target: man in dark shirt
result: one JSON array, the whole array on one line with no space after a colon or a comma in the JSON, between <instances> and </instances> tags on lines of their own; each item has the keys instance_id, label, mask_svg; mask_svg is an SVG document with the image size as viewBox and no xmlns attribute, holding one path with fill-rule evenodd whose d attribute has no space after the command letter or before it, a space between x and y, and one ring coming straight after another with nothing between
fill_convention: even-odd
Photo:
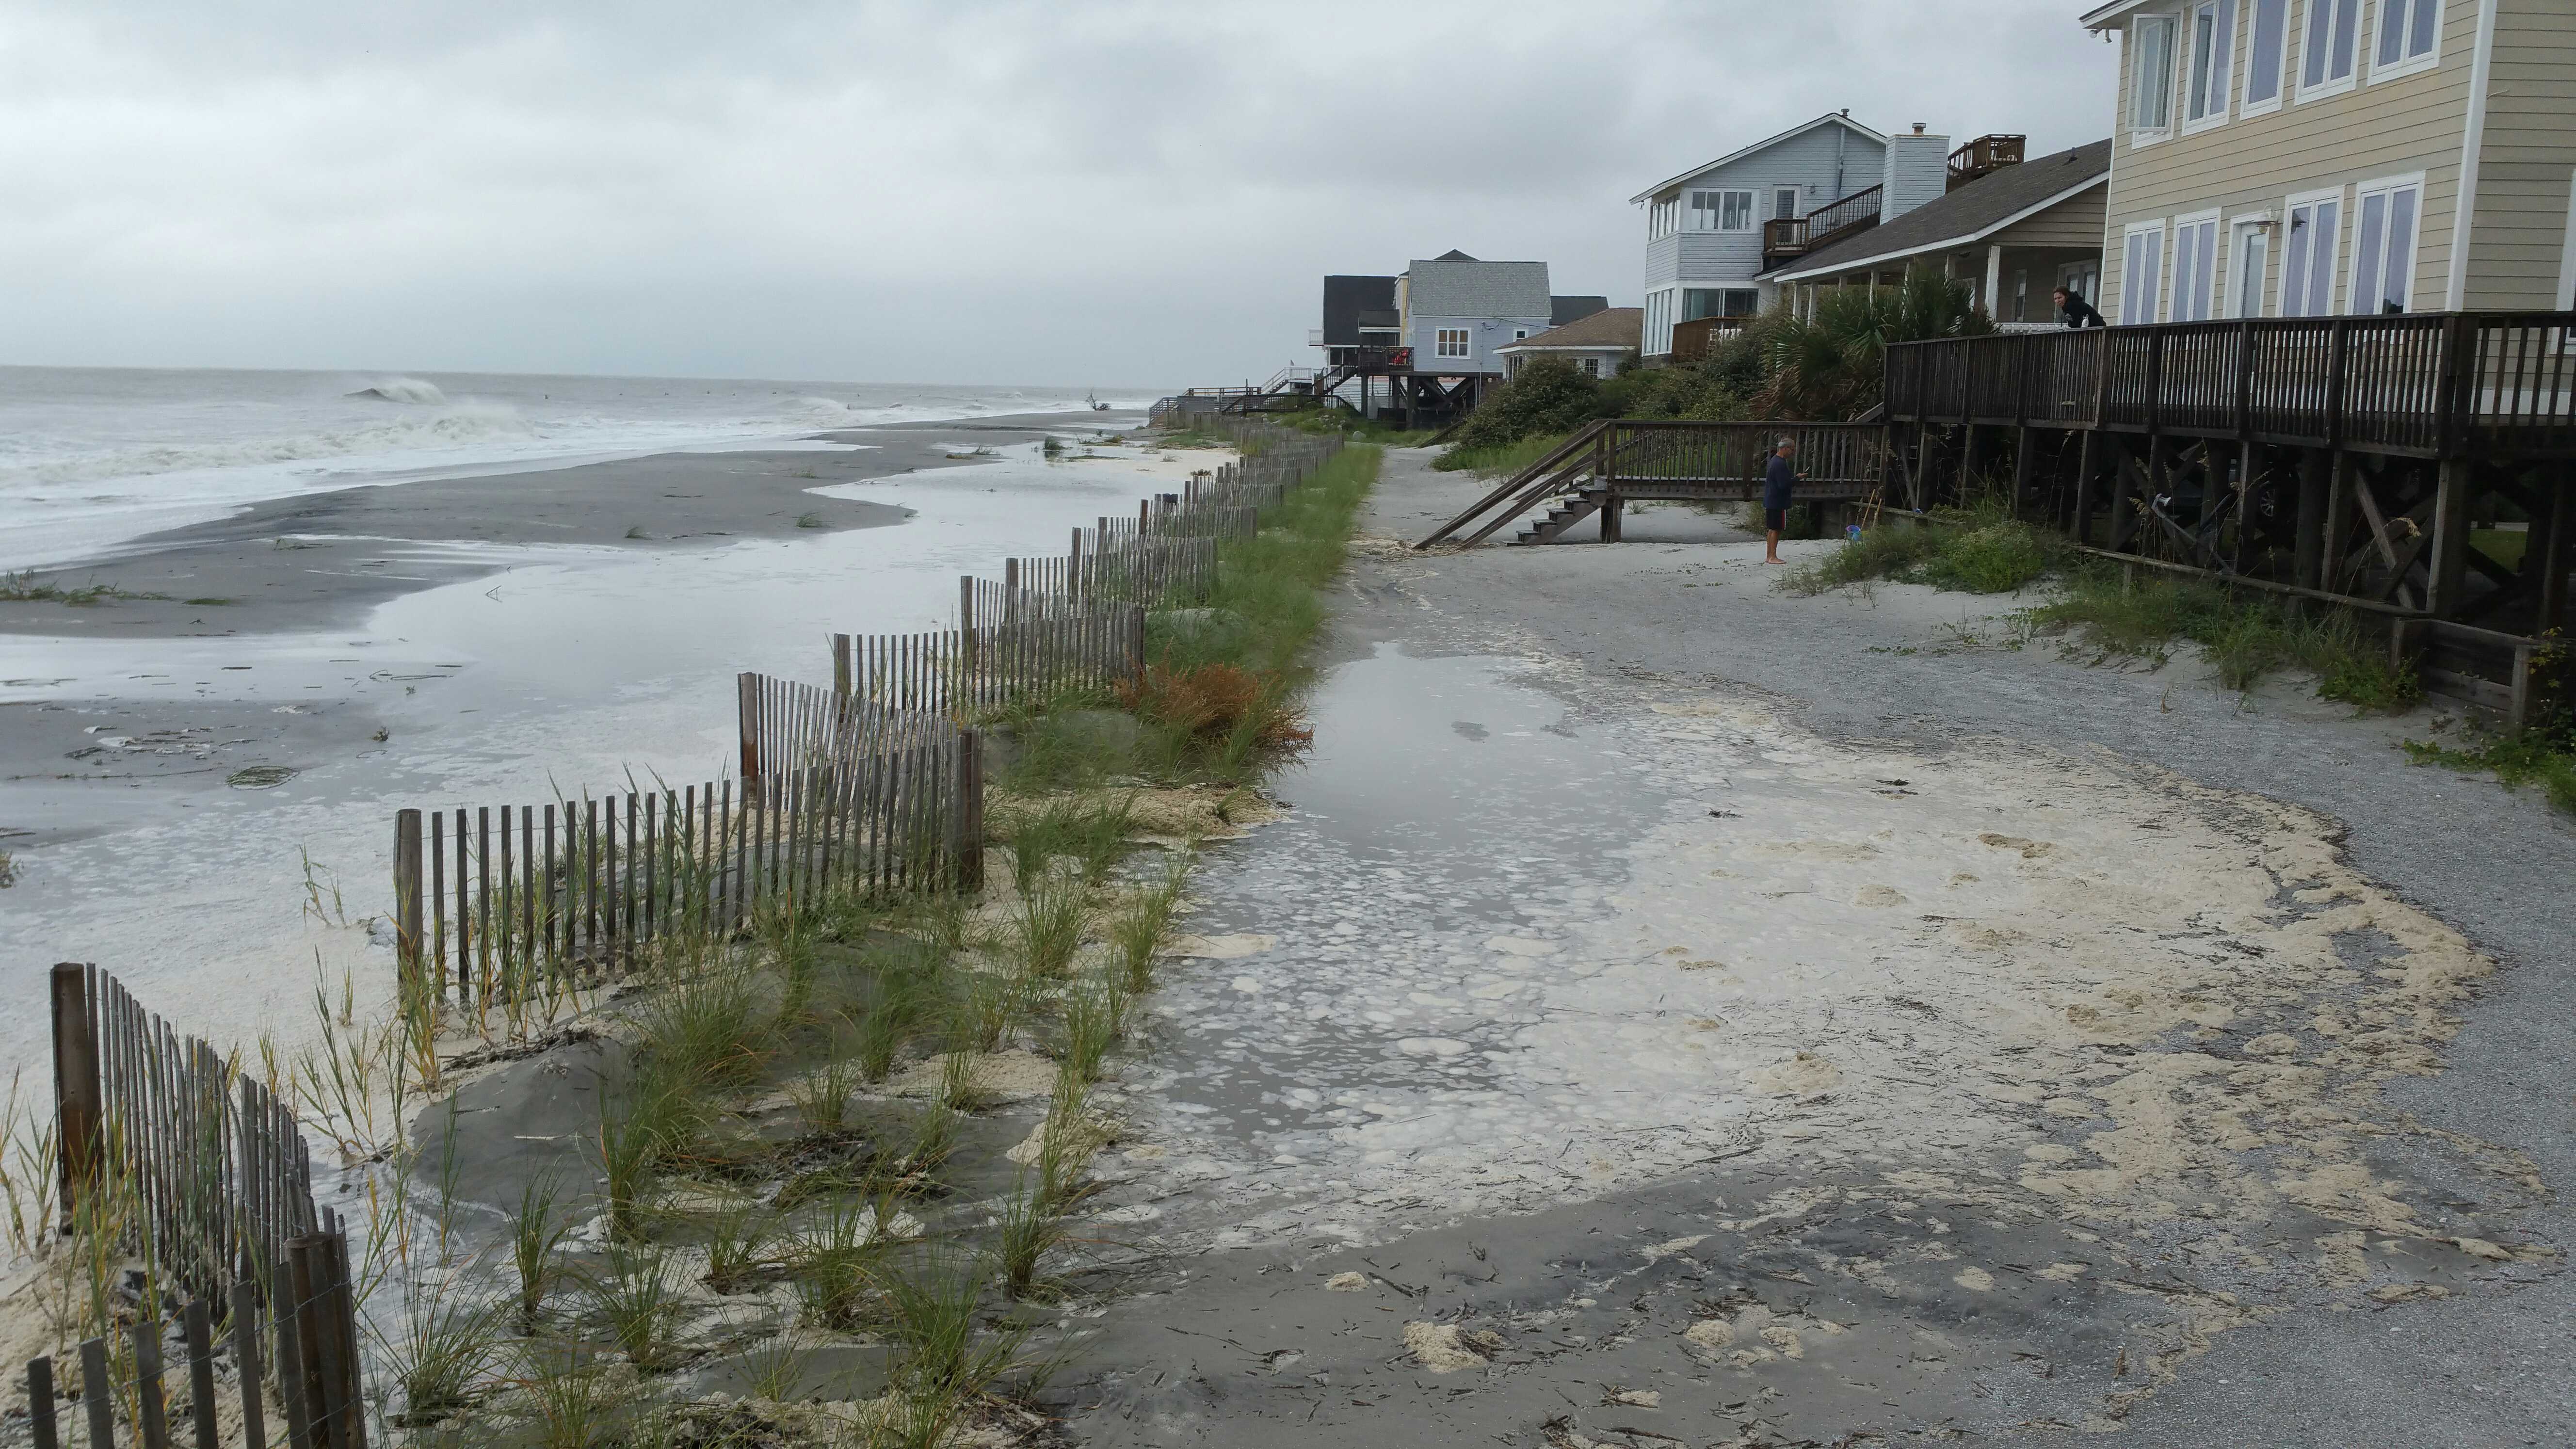
<instances>
[{"instance_id":1,"label":"man in dark shirt","mask_svg":"<svg viewBox=\"0 0 2576 1449\"><path fill-rule=\"evenodd\" d=\"M1792 462L1796 449L1794 438L1782 437L1767 464L1763 495L1763 504L1766 535L1766 564L1785 563L1777 554L1777 548L1791 502L1795 485L1801 476L1795 472Z\"/></svg>"},{"instance_id":2,"label":"man in dark shirt","mask_svg":"<svg viewBox=\"0 0 2576 1449\"><path fill-rule=\"evenodd\" d=\"M2061 285L2054 294L2064 326L2071 329L2105 327L2106 323L2101 314L2079 294Z\"/></svg>"}]
</instances>

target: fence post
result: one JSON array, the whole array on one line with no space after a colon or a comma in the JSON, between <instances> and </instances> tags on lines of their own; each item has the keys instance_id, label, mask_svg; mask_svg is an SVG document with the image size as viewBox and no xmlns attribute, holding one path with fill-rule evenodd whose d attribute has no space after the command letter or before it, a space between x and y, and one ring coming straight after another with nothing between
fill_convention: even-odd
<instances>
[{"instance_id":1,"label":"fence post","mask_svg":"<svg viewBox=\"0 0 2576 1449\"><path fill-rule=\"evenodd\" d=\"M1082 530L1078 525L1071 529L1071 545L1068 557L1067 590L1070 596L1079 598L1081 593L1083 547Z\"/></svg>"},{"instance_id":2,"label":"fence post","mask_svg":"<svg viewBox=\"0 0 2576 1449\"><path fill-rule=\"evenodd\" d=\"M980 731L969 729L959 731L955 775L957 802L955 817L956 842L953 854L955 888L960 891L980 891L984 883L983 796Z\"/></svg>"},{"instance_id":3,"label":"fence post","mask_svg":"<svg viewBox=\"0 0 2576 1449\"><path fill-rule=\"evenodd\" d=\"M972 575L961 575L959 581L959 609L960 659L970 678L977 662L976 615L974 581ZM969 685L967 698L975 697Z\"/></svg>"},{"instance_id":4,"label":"fence post","mask_svg":"<svg viewBox=\"0 0 2576 1449\"><path fill-rule=\"evenodd\" d=\"M83 963L56 963L51 972L51 1011L61 1173L60 1188L61 1231L71 1233L79 1198L95 1183L103 1152L101 1084L94 1004L91 999L89 969Z\"/></svg>"},{"instance_id":5,"label":"fence post","mask_svg":"<svg viewBox=\"0 0 2576 1449\"><path fill-rule=\"evenodd\" d=\"M195 1436L199 1449L220 1449L216 1404L216 1384L212 1356L211 1319L206 1299L196 1296L183 1309L184 1342L188 1360L191 1400L190 1407Z\"/></svg>"},{"instance_id":6,"label":"fence post","mask_svg":"<svg viewBox=\"0 0 2576 1449\"><path fill-rule=\"evenodd\" d=\"M106 1449L114 1444L112 1407L114 1395L108 1392L90 1392L91 1385L107 1386L111 1381L104 1339L91 1337L79 1346L83 1388L82 1400L85 1409L91 1444Z\"/></svg>"},{"instance_id":7,"label":"fence post","mask_svg":"<svg viewBox=\"0 0 2576 1449\"><path fill-rule=\"evenodd\" d=\"M34 1449L59 1449L51 1358L44 1355L31 1360L27 1366L30 1425Z\"/></svg>"},{"instance_id":8,"label":"fence post","mask_svg":"<svg viewBox=\"0 0 2576 1449\"><path fill-rule=\"evenodd\" d=\"M132 1325L131 1336L137 1383L137 1423L142 1449L169 1449L159 1336L161 1326L156 1316L150 1316Z\"/></svg>"},{"instance_id":9,"label":"fence post","mask_svg":"<svg viewBox=\"0 0 2576 1449\"><path fill-rule=\"evenodd\" d=\"M759 676L749 672L738 674L738 700L739 772L747 788L760 778L762 765L759 739L760 719Z\"/></svg>"},{"instance_id":10,"label":"fence post","mask_svg":"<svg viewBox=\"0 0 2576 1449\"><path fill-rule=\"evenodd\" d=\"M834 692L837 699L846 700L852 692L853 682L852 639L847 633L836 633L830 636L833 667Z\"/></svg>"},{"instance_id":11,"label":"fence post","mask_svg":"<svg viewBox=\"0 0 2576 1449\"><path fill-rule=\"evenodd\" d=\"M252 1280L245 1278L233 1285L230 1298L232 1343L240 1387L244 1449L266 1449L266 1431L260 1381L262 1376L257 1320L257 1292Z\"/></svg>"},{"instance_id":12,"label":"fence post","mask_svg":"<svg viewBox=\"0 0 2576 1449\"><path fill-rule=\"evenodd\" d=\"M397 811L394 851L394 880L398 967L405 980L415 982L422 966L423 924L422 863L422 812L415 807Z\"/></svg>"}]
</instances>

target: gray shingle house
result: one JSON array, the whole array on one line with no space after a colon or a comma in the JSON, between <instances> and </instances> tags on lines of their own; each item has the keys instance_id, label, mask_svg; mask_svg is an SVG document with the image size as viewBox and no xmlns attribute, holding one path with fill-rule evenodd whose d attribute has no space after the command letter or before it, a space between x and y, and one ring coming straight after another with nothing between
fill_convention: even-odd
<instances>
[{"instance_id":1,"label":"gray shingle house","mask_svg":"<svg viewBox=\"0 0 2576 1449\"><path fill-rule=\"evenodd\" d=\"M1500 374L1504 368L1494 349L1550 329L1555 320L1555 300L1549 292L1548 266L1544 262L1481 261L1454 250L1438 258L1413 261L1397 281L1396 298L1402 345L1412 349L1412 367L1416 372L1447 374Z\"/></svg>"}]
</instances>

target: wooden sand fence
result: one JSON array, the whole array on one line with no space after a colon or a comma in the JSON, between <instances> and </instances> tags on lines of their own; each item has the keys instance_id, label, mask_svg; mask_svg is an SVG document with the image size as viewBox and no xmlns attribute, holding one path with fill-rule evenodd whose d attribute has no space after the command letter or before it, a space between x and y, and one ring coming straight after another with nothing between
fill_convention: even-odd
<instances>
[{"instance_id":1,"label":"wooden sand fence","mask_svg":"<svg viewBox=\"0 0 2576 1449\"><path fill-rule=\"evenodd\" d=\"M738 677L739 776L548 802L396 814L395 873L398 952L410 979L459 1004L525 1001L632 970L638 951L674 935L735 932L768 907L851 886L874 894L928 888L956 875L968 841L980 841L980 782L972 732L935 713L871 707L823 688L745 674Z\"/></svg>"},{"instance_id":2,"label":"wooden sand fence","mask_svg":"<svg viewBox=\"0 0 2576 1449\"><path fill-rule=\"evenodd\" d=\"M309 1150L289 1111L271 1091L202 1039L182 1035L142 1005L112 976L84 963L61 963L52 969L51 1006L61 1158L61 1204L65 1223L112 1227L130 1249L199 1295L219 1295L238 1274L268 1272L289 1240L315 1230Z\"/></svg>"},{"instance_id":3,"label":"wooden sand fence","mask_svg":"<svg viewBox=\"0 0 2576 1449\"><path fill-rule=\"evenodd\" d=\"M266 1449L262 1362L272 1365L291 1449L341 1449L365 1444L359 1407L360 1351L345 1231L312 1201L310 1151L285 1104L202 1039L180 1035L94 964L61 963L50 976L63 1231L97 1234L148 1263L190 1296L179 1316L189 1376L190 1442L204 1449L219 1447L215 1353L218 1327L229 1337L243 1417L231 1443ZM131 1446L164 1449L174 1443L162 1380L165 1321L156 1298L130 1327L131 1395L120 1394L106 1338L81 1343L79 1400L90 1445L112 1449L121 1398ZM50 1356L27 1364L28 1422L36 1449L60 1444L56 1377Z\"/></svg>"}]
</instances>

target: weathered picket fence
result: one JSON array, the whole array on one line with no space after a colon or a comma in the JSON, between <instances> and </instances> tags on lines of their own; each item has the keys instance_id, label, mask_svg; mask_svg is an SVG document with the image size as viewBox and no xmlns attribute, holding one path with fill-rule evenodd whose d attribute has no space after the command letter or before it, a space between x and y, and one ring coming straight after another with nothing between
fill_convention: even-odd
<instances>
[{"instance_id":1,"label":"weathered picket fence","mask_svg":"<svg viewBox=\"0 0 2576 1449\"><path fill-rule=\"evenodd\" d=\"M117 1234L127 1247L198 1294L215 1295L238 1274L263 1273L281 1259L286 1242L314 1230L309 1150L289 1111L271 1091L201 1039L180 1035L164 1019L146 1009L112 976L85 963L61 963L51 971L51 1004L64 1223Z\"/></svg>"},{"instance_id":2,"label":"weathered picket fence","mask_svg":"<svg viewBox=\"0 0 2576 1449\"><path fill-rule=\"evenodd\" d=\"M240 1443L265 1449L260 1410L263 1312L293 1449L359 1445L357 1340L345 1232L312 1201L310 1150L285 1103L204 1040L179 1034L111 975L87 963L60 963L50 978L62 1228L136 1257L191 1299L180 1315L192 1387L188 1401L198 1446L217 1445L212 1325L228 1324L244 1412ZM131 1329L130 1444L160 1449L171 1443L161 1384L162 1302L148 1294ZM80 1400L91 1446L113 1447L117 1400L107 1339L95 1337L80 1346ZM55 1375L49 1357L28 1364L29 1422L37 1449L57 1444Z\"/></svg>"},{"instance_id":3,"label":"weathered picket fence","mask_svg":"<svg viewBox=\"0 0 2576 1449\"><path fill-rule=\"evenodd\" d=\"M828 689L745 674L737 679L741 745L739 777L513 807L491 807L397 814L395 862L397 944L407 973L459 1005L525 1000L629 971L639 950L676 933L730 932L765 910L853 884L874 893L921 889L956 877L964 861L980 864L980 762L974 734L943 715L873 707Z\"/></svg>"},{"instance_id":4,"label":"weathered picket fence","mask_svg":"<svg viewBox=\"0 0 2576 1449\"><path fill-rule=\"evenodd\" d=\"M177 1314L186 1376L187 1443L195 1449L268 1449L270 1385L289 1449L364 1449L366 1442L360 1353L346 1232L333 1220L325 1230L290 1239L272 1275L236 1279L222 1295L192 1297ZM79 1384L72 1398L92 1449L115 1449L121 1407L131 1449L173 1449L172 1406L165 1381L166 1322L156 1306L127 1329L128 1361L116 1365L107 1338L94 1337L78 1345ZM32 1449L57 1449L64 1442L60 1420L70 1415L50 1355L27 1363L28 1423ZM239 1416L229 1427L222 1420L218 1344L230 1348L231 1392L238 1398ZM131 1369L120 1383L119 1367Z\"/></svg>"}]
</instances>

